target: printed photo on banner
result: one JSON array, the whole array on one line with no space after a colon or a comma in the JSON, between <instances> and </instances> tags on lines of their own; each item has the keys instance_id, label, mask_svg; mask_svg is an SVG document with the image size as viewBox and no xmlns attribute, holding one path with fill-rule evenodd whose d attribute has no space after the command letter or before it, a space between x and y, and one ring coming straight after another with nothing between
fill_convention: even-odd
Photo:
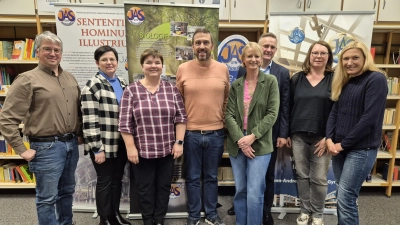
<instances>
[{"instance_id":1,"label":"printed photo on banner","mask_svg":"<svg viewBox=\"0 0 400 225\"><path fill-rule=\"evenodd\" d=\"M187 39L188 41L192 41L194 32L198 29L202 28L202 29L206 28L202 26L188 26L187 29Z\"/></svg>"},{"instance_id":2,"label":"printed photo on banner","mask_svg":"<svg viewBox=\"0 0 400 225\"><path fill-rule=\"evenodd\" d=\"M193 49L191 47L185 46L177 46L176 49L176 60L192 60L193 58Z\"/></svg>"},{"instance_id":3,"label":"printed photo on banner","mask_svg":"<svg viewBox=\"0 0 400 225\"><path fill-rule=\"evenodd\" d=\"M170 31L171 31L170 35L173 36L187 36L187 31L188 23L186 22L171 22Z\"/></svg>"}]
</instances>

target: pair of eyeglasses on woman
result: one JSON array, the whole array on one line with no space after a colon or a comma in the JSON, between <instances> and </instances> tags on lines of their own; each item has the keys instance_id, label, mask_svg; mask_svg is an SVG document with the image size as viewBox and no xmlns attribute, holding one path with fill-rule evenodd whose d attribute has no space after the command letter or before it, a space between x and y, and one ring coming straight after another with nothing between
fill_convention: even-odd
<instances>
[{"instance_id":1,"label":"pair of eyeglasses on woman","mask_svg":"<svg viewBox=\"0 0 400 225\"><path fill-rule=\"evenodd\" d=\"M327 52L311 52L312 56L315 57L322 56L320 57L325 57L329 55L329 53Z\"/></svg>"},{"instance_id":2,"label":"pair of eyeglasses on woman","mask_svg":"<svg viewBox=\"0 0 400 225\"><path fill-rule=\"evenodd\" d=\"M51 53L54 51L55 54L61 54L62 52L62 50L61 49L53 48L55 49L48 47L44 47L41 49L45 52L50 54Z\"/></svg>"}]
</instances>

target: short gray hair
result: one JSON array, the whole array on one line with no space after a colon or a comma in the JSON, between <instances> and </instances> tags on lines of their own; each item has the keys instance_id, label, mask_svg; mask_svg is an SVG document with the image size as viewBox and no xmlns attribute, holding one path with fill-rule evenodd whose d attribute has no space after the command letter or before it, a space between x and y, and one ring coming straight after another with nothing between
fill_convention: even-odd
<instances>
[{"instance_id":1,"label":"short gray hair","mask_svg":"<svg viewBox=\"0 0 400 225\"><path fill-rule=\"evenodd\" d=\"M54 44L56 44L60 46L61 48L61 52L63 49L63 43L59 37L55 34L49 31L45 31L40 34L37 34L35 39L36 49L37 51L41 46L44 40L50 41Z\"/></svg>"}]
</instances>

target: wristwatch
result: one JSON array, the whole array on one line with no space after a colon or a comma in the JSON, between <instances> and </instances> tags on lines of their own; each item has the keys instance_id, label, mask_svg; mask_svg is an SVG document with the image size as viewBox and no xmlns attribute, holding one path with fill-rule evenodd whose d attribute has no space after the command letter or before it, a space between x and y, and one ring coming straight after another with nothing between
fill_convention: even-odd
<instances>
[{"instance_id":1,"label":"wristwatch","mask_svg":"<svg viewBox=\"0 0 400 225\"><path fill-rule=\"evenodd\" d=\"M180 145L183 145L184 143L184 141L182 140L177 140L174 142Z\"/></svg>"}]
</instances>

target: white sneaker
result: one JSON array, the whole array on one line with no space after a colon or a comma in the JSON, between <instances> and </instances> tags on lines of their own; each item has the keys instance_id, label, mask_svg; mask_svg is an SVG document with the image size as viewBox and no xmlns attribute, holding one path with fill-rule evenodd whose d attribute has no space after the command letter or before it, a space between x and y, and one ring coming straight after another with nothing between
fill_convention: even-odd
<instances>
[{"instance_id":1,"label":"white sneaker","mask_svg":"<svg viewBox=\"0 0 400 225\"><path fill-rule=\"evenodd\" d=\"M324 225L323 220L322 218L312 218L312 225Z\"/></svg>"},{"instance_id":2,"label":"white sneaker","mask_svg":"<svg viewBox=\"0 0 400 225\"><path fill-rule=\"evenodd\" d=\"M307 214L301 213L298 217L296 221L297 221L297 225L308 225L308 222L311 221L311 217Z\"/></svg>"}]
</instances>

